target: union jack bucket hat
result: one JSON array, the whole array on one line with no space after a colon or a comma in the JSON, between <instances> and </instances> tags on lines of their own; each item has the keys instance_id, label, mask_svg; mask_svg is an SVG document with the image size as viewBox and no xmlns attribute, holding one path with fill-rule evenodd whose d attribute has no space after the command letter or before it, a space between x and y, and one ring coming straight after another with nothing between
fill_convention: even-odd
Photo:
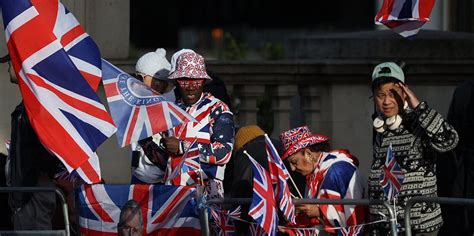
<instances>
[{"instance_id":1,"label":"union jack bucket hat","mask_svg":"<svg viewBox=\"0 0 474 236\"><path fill-rule=\"evenodd\" d=\"M309 126L302 126L287 131L280 134L280 139L283 145L285 151L281 158L284 160L295 153L307 147L315 144L324 142L329 140L329 138L323 135L319 134L312 134L308 127Z\"/></svg>"},{"instance_id":2,"label":"union jack bucket hat","mask_svg":"<svg viewBox=\"0 0 474 236\"><path fill-rule=\"evenodd\" d=\"M176 64L172 66L172 72L168 78L171 79L185 78L194 79L204 79L207 81L212 81L211 77L207 74L206 69L204 58L200 55L193 51L189 50L180 54L176 60Z\"/></svg>"}]
</instances>

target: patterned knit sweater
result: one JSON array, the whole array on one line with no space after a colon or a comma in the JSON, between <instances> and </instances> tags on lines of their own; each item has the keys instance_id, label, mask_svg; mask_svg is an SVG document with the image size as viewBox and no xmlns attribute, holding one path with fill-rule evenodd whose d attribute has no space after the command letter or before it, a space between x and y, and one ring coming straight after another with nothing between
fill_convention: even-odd
<instances>
[{"instance_id":1,"label":"patterned knit sweater","mask_svg":"<svg viewBox=\"0 0 474 236\"><path fill-rule=\"evenodd\" d=\"M449 151L454 149L458 142L458 136L456 131L442 117L439 113L429 107L426 102L422 102L413 110L405 110L406 115L404 115L402 124L398 129L381 133L377 133L373 147L373 161L369 177L369 198L385 200L387 199L380 183L380 178L382 174L382 168L385 162L387 150L392 143L394 155L403 172L404 176L400 191L394 200L396 206L397 220L401 227L402 232L404 229L404 211L403 209L410 198L418 196L433 197L437 197L436 174L436 153ZM431 203L416 203L411 211L411 227L415 233L423 233L435 231L440 228L442 224L441 211L439 204ZM370 212L372 220L381 218L379 212L389 217L387 210L382 206L370 206Z\"/></svg>"}]
</instances>

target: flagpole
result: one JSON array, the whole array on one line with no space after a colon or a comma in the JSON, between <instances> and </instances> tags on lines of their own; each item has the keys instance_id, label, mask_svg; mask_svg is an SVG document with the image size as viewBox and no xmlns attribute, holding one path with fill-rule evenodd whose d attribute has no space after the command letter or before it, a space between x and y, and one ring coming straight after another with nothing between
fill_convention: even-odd
<instances>
[{"instance_id":1,"label":"flagpole","mask_svg":"<svg viewBox=\"0 0 474 236\"><path fill-rule=\"evenodd\" d=\"M289 177L297 192L300 198L303 198L301 194L293 180L290 174ZM251 157L249 153L245 150L242 152L247 155L249 158Z\"/></svg>"},{"instance_id":2,"label":"flagpole","mask_svg":"<svg viewBox=\"0 0 474 236\"><path fill-rule=\"evenodd\" d=\"M290 177L291 182L296 190L298 194L301 199L303 198L301 193L300 192L293 179L291 175L291 174L288 173L289 179ZM266 134L264 134L267 140L268 139L270 141L272 141L271 140L268 135L269 134L264 133ZM272 145L274 144L270 142L271 144Z\"/></svg>"},{"instance_id":3,"label":"flagpole","mask_svg":"<svg viewBox=\"0 0 474 236\"><path fill-rule=\"evenodd\" d=\"M296 190L298 194L301 199L303 198L301 193L300 192L293 179L290 174L289 177L291 181L291 182Z\"/></svg>"}]
</instances>

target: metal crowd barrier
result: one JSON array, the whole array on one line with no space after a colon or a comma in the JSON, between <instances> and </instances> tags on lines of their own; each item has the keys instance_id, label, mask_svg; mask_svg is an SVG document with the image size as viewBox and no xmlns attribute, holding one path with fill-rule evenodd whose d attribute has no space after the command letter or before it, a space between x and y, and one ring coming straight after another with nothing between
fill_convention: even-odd
<instances>
[{"instance_id":1,"label":"metal crowd barrier","mask_svg":"<svg viewBox=\"0 0 474 236\"><path fill-rule=\"evenodd\" d=\"M412 235L411 230L410 217L410 213L411 209L415 203L425 202L426 203L436 203L440 204L457 205L474 205L474 199L459 198L455 198L435 197L436 198L430 197L414 197L409 200L408 200L407 204L405 208L404 218L405 226L405 234L406 236L410 236Z\"/></svg>"},{"instance_id":2,"label":"metal crowd barrier","mask_svg":"<svg viewBox=\"0 0 474 236\"><path fill-rule=\"evenodd\" d=\"M293 203L296 205L305 204L320 204L326 205L330 204L347 205L381 205L385 207L388 211L390 216L389 222L391 229L392 235L397 235L396 216L393 208L388 202L380 200L360 199L293 199ZM208 219L209 219L207 208L210 204L250 204L252 200L251 198L225 198L221 199L212 199L205 202L203 204L199 209L199 213L201 224L201 235L206 236L210 235L209 223Z\"/></svg>"},{"instance_id":3,"label":"metal crowd barrier","mask_svg":"<svg viewBox=\"0 0 474 236\"><path fill-rule=\"evenodd\" d=\"M46 192L54 192L59 198L61 202L64 222L65 228L64 230L33 230L11 231L0 231L0 235L63 235L70 236L70 226L68 216L68 210L67 206L66 199L63 193L59 188L49 187L0 187L0 193L23 192L23 193Z\"/></svg>"}]
</instances>

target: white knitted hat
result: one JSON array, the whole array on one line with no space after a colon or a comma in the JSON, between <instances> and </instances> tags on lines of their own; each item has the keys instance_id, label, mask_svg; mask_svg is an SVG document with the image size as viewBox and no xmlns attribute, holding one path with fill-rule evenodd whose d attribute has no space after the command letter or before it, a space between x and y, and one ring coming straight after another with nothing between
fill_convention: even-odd
<instances>
[{"instance_id":1,"label":"white knitted hat","mask_svg":"<svg viewBox=\"0 0 474 236\"><path fill-rule=\"evenodd\" d=\"M155 52L151 52L147 53L141 57L139 59L136 64L135 68L137 73L140 73L151 76L158 79L163 80L168 80L169 72L171 68L171 65L166 58L166 50L162 48L158 48Z\"/></svg>"}]
</instances>

